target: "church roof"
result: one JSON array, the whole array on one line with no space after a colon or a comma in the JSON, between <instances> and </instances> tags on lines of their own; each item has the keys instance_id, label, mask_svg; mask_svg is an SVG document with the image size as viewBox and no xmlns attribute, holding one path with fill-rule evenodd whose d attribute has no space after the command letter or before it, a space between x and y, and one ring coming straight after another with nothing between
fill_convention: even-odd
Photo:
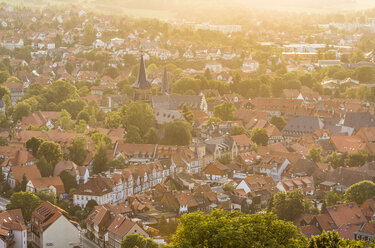
<instances>
[{"instance_id":1,"label":"church roof","mask_svg":"<svg viewBox=\"0 0 375 248\"><path fill-rule=\"evenodd\" d=\"M146 76L146 72L144 63L143 56L141 56L140 66L138 76L134 84L133 85L134 88L151 88L151 86L149 82L147 80Z\"/></svg>"},{"instance_id":2,"label":"church roof","mask_svg":"<svg viewBox=\"0 0 375 248\"><path fill-rule=\"evenodd\" d=\"M166 65L164 68L164 72L162 80L161 91L163 93L168 93L169 91L168 77L167 72Z\"/></svg>"}]
</instances>

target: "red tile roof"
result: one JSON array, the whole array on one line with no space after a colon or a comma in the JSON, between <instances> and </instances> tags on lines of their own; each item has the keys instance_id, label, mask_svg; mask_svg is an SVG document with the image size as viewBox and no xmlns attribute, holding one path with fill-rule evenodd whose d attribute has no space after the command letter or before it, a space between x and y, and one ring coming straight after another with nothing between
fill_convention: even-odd
<instances>
[{"instance_id":1,"label":"red tile roof","mask_svg":"<svg viewBox=\"0 0 375 248\"><path fill-rule=\"evenodd\" d=\"M348 224L356 225L365 223L367 221L365 217L360 209L356 203L345 203L347 204L343 204L327 207L328 214L329 214L337 226L339 227L343 225L350 225Z\"/></svg>"}]
</instances>

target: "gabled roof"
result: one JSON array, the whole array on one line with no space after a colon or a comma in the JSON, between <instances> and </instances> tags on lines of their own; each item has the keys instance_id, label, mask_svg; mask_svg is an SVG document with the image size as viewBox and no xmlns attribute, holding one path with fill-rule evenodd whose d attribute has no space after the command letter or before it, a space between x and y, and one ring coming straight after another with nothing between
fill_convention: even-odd
<instances>
[{"instance_id":1,"label":"gabled roof","mask_svg":"<svg viewBox=\"0 0 375 248\"><path fill-rule=\"evenodd\" d=\"M319 224L322 229L326 231L330 231L334 229L337 229L337 227L333 220L329 214L321 214L314 216L314 217Z\"/></svg>"},{"instance_id":2,"label":"gabled roof","mask_svg":"<svg viewBox=\"0 0 375 248\"><path fill-rule=\"evenodd\" d=\"M206 166L203 171L204 174L213 175L224 175L229 172L229 168L225 165L216 160L215 161Z\"/></svg>"},{"instance_id":3,"label":"gabled roof","mask_svg":"<svg viewBox=\"0 0 375 248\"><path fill-rule=\"evenodd\" d=\"M60 217L67 214L64 210L54 205L47 201L45 202L44 202L35 209L32 214L31 223L38 231L42 233L43 232Z\"/></svg>"},{"instance_id":4,"label":"gabled roof","mask_svg":"<svg viewBox=\"0 0 375 248\"><path fill-rule=\"evenodd\" d=\"M14 210L9 210L1 212L0 215L0 226L10 230L26 230L27 228L24 221L21 209L12 209Z\"/></svg>"},{"instance_id":5,"label":"gabled roof","mask_svg":"<svg viewBox=\"0 0 375 248\"><path fill-rule=\"evenodd\" d=\"M235 141L238 146L251 146L253 143L251 139L247 136L244 134L240 135L232 136L230 137Z\"/></svg>"},{"instance_id":6,"label":"gabled roof","mask_svg":"<svg viewBox=\"0 0 375 248\"><path fill-rule=\"evenodd\" d=\"M85 172L86 174L87 167L85 166L80 166L76 165L73 161L59 161L55 166L55 168L53 174L55 176L57 176L61 174L61 172L66 171L72 175L73 176L84 176Z\"/></svg>"},{"instance_id":7,"label":"gabled roof","mask_svg":"<svg viewBox=\"0 0 375 248\"><path fill-rule=\"evenodd\" d=\"M366 219L365 217L360 209L357 204L353 202L354 203L349 203L343 204L327 207L328 214L329 214L337 226L339 227L343 225L347 225L351 224L353 225L362 224L368 221Z\"/></svg>"},{"instance_id":8,"label":"gabled roof","mask_svg":"<svg viewBox=\"0 0 375 248\"><path fill-rule=\"evenodd\" d=\"M176 193L176 196L175 196L180 206L197 207L198 205L197 201L196 200L192 194L191 192L185 192L181 191Z\"/></svg>"},{"instance_id":9,"label":"gabled roof","mask_svg":"<svg viewBox=\"0 0 375 248\"><path fill-rule=\"evenodd\" d=\"M13 176L16 181L16 182L21 183L23 179L23 175L25 175L27 179L27 180L40 179L41 177L40 171L39 170L36 165L32 165L30 166L13 166L11 169Z\"/></svg>"},{"instance_id":10,"label":"gabled roof","mask_svg":"<svg viewBox=\"0 0 375 248\"><path fill-rule=\"evenodd\" d=\"M56 192L57 194L61 194L65 193L64 186L64 185L59 175L55 177L47 177L32 179L30 180L35 188L38 189L43 189L48 188L51 186L55 187L56 188Z\"/></svg>"},{"instance_id":11,"label":"gabled roof","mask_svg":"<svg viewBox=\"0 0 375 248\"><path fill-rule=\"evenodd\" d=\"M113 233L117 236L120 237L124 237L127 235L134 225L138 225L136 223L127 218L120 215L117 215L111 224L108 228L108 232L112 232Z\"/></svg>"},{"instance_id":12,"label":"gabled roof","mask_svg":"<svg viewBox=\"0 0 375 248\"><path fill-rule=\"evenodd\" d=\"M87 182L87 183L80 187L75 193L75 195L88 195L101 196L109 193L112 192L113 185L110 179L97 176L99 177L90 178Z\"/></svg>"}]
</instances>

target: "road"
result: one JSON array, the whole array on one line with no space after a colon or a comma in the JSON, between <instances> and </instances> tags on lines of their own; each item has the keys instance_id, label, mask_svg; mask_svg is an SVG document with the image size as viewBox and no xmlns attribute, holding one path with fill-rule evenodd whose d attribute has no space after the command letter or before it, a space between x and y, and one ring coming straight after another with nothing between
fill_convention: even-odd
<instances>
[{"instance_id":1,"label":"road","mask_svg":"<svg viewBox=\"0 0 375 248\"><path fill-rule=\"evenodd\" d=\"M85 237L86 236L81 235L82 247L85 248L98 248L100 247L93 242Z\"/></svg>"},{"instance_id":2,"label":"road","mask_svg":"<svg viewBox=\"0 0 375 248\"><path fill-rule=\"evenodd\" d=\"M0 210L6 210L6 206L10 201L9 200L2 197L0 197Z\"/></svg>"}]
</instances>

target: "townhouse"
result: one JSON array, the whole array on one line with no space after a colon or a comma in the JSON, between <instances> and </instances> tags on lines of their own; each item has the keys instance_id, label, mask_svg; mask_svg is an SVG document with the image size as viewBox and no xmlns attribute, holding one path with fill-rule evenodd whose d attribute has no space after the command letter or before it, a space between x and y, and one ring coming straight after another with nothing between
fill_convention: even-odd
<instances>
[{"instance_id":1,"label":"townhouse","mask_svg":"<svg viewBox=\"0 0 375 248\"><path fill-rule=\"evenodd\" d=\"M67 217L67 213L63 210L47 201L36 208L33 212L31 218L31 233L30 235L33 246L42 248L54 246L55 247L75 247L80 245L80 233L77 227L78 224L73 222ZM64 234L62 235L55 235L57 234Z\"/></svg>"}]
</instances>

